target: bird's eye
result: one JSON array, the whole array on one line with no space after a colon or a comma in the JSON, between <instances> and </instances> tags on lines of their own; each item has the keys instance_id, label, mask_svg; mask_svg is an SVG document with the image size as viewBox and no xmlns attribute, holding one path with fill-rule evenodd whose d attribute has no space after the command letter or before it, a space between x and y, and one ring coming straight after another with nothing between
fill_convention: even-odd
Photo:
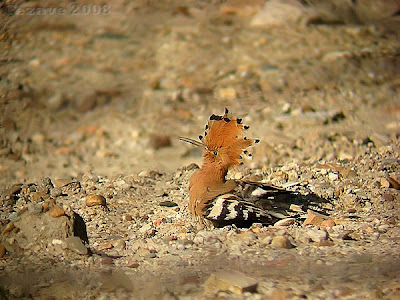
<instances>
[{"instance_id":1,"label":"bird's eye","mask_svg":"<svg viewBox=\"0 0 400 300\"><path fill-rule=\"evenodd\" d=\"M219 152L215 151L212 153L216 156L219 154L217 153Z\"/></svg>"}]
</instances>

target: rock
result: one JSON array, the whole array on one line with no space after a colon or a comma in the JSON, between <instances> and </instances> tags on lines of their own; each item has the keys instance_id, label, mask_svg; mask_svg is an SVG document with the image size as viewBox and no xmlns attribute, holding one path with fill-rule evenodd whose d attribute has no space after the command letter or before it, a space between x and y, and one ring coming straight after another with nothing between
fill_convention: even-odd
<instances>
[{"instance_id":1,"label":"rock","mask_svg":"<svg viewBox=\"0 0 400 300\"><path fill-rule=\"evenodd\" d=\"M123 219L126 221L132 221L133 219L131 215L124 215Z\"/></svg>"},{"instance_id":2,"label":"rock","mask_svg":"<svg viewBox=\"0 0 400 300\"><path fill-rule=\"evenodd\" d=\"M46 213L32 213L27 210L25 210L14 223L18 230L13 230L2 235L0 242L7 240L13 240L12 246L16 251L20 251L21 249L37 251L46 247L55 239L63 240L69 237L74 236L78 237L86 243L88 243L88 239L85 222L79 215L72 211L64 212L65 215L55 218Z\"/></svg>"},{"instance_id":3,"label":"rock","mask_svg":"<svg viewBox=\"0 0 400 300\"><path fill-rule=\"evenodd\" d=\"M330 172L328 175L328 177L330 181L334 181L338 180L339 176L337 173Z\"/></svg>"},{"instance_id":4,"label":"rock","mask_svg":"<svg viewBox=\"0 0 400 300\"><path fill-rule=\"evenodd\" d=\"M238 271L231 270L231 271L224 270L211 274L205 283L205 291L208 293L215 293L219 291L229 291L237 295L241 295L245 292L256 292L258 284L256 280Z\"/></svg>"},{"instance_id":5,"label":"rock","mask_svg":"<svg viewBox=\"0 0 400 300\"><path fill-rule=\"evenodd\" d=\"M394 188L395 189L400 190L400 183L398 182L393 178L389 176L386 176L387 181L390 183L390 187Z\"/></svg>"},{"instance_id":6,"label":"rock","mask_svg":"<svg viewBox=\"0 0 400 300\"><path fill-rule=\"evenodd\" d=\"M274 226L275 227L286 227L291 225L294 224L296 219L294 218L287 218L280 220L275 223Z\"/></svg>"},{"instance_id":7,"label":"rock","mask_svg":"<svg viewBox=\"0 0 400 300\"><path fill-rule=\"evenodd\" d=\"M370 137L369 137L372 142L373 142L376 147L379 147L387 145L391 143L391 139L389 136L382 134L376 133L372 133Z\"/></svg>"},{"instance_id":8,"label":"rock","mask_svg":"<svg viewBox=\"0 0 400 300\"><path fill-rule=\"evenodd\" d=\"M139 232L142 234L147 234L151 233L154 229L153 230L152 224L149 223L144 225L139 229Z\"/></svg>"},{"instance_id":9,"label":"rock","mask_svg":"<svg viewBox=\"0 0 400 300\"><path fill-rule=\"evenodd\" d=\"M394 200L394 196L393 195L388 193L384 193L383 195L383 199L386 201L392 201Z\"/></svg>"},{"instance_id":10,"label":"rock","mask_svg":"<svg viewBox=\"0 0 400 300\"><path fill-rule=\"evenodd\" d=\"M247 246L253 245L256 242L257 238L256 233L255 235L252 231L246 230L237 235L237 238L244 242Z\"/></svg>"},{"instance_id":11,"label":"rock","mask_svg":"<svg viewBox=\"0 0 400 300\"><path fill-rule=\"evenodd\" d=\"M309 229L307 232L307 234L312 241L317 242L321 242L327 240L328 236L327 232L323 230L315 229Z\"/></svg>"},{"instance_id":12,"label":"rock","mask_svg":"<svg viewBox=\"0 0 400 300\"><path fill-rule=\"evenodd\" d=\"M95 194L91 194L86 197L85 202L86 206L90 207L99 205L104 206L106 206L106 200L104 196Z\"/></svg>"},{"instance_id":13,"label":"rock","mask_svg":"<svg viewBox=\"0 0 400 300\"><path fill-rule=\"evenodd\" d=\"M139 267L139 263L136 261L132 261L128 263L127 266L127 267L132 268L137 268Z\"/></svg>"},{"instance_id":14,"label":"rock","mask_svg":"<svg viewBox=\"0 0 400 300\"><path fill-rule=\"evenodd\" d=\"M281 236L274 236L271 242L271 246L278 247L276 248L290 249L295 247L294 244L293 246L287 236L283 235Z\"/></svg>"},{"instance_id":15,"label":"rock","mask_svg":"<svg viewBox=\"0 0 400 300\"><path fill-rule=\"evenodd\" d=\"M255 15L251 21L250 25L254 27L270 27L285 26L290 23L290 24L297 23L304 14L302 6L294 1L285 3L277 0L272 0L265 3L263 8Z\"/></svg>"},{"instance_id":16,"label":"rock","mask_svg":"<svg viewBox=\"0 0 400 300\"><path fill-rule=\"evenodd\" d=\"M57 187L55 187L50 190L50 195L53 197L57 197L62 195L62 192L61 188Z\"/></svg>"},{"instance_id":17,"label":"rock","mask_svg":"<svg viewBox=\"0 0 400 300\"><path fill-rule=\"evenodd\" d=\"M335 221L333 219L329 218L330 219L327 219L323 221L322 220L321 227L323 228L332 227L336 225Z\"/></svg>"},{"instance_id":18,"label":"rock","mask_svg":"<svg viewBox=\"0 0 400 300\"><path fill-rule=\"evenodd\" d=\"M65 211L60 207L58 206L54 206L50 208L48 212L51 217L56 218L60 217L65 215Z\"/></svg>"},{"instance_id":19,"label":"rock","mask_svg":"<svg viewBox=\"0 0 400 300\"><path fill-rule=\"evenodd\" d=\"M59 188L63 187L72 183L73 183L77 182L71 179L55 179L53 182L54 186Z\"/></svg>"},{"instance_id":20,"label":"rock","mask_svg":"<svg viewBox=\"0 0 400 300\"><path fill-rule=\"evenodd\" d=\"M112 244L114 248L118 251L122 251L126 246L126 242L124 240L120 239L113 241Z\"/></svg>"},{"instance_id":21,"label":"rock","mask_svg":"<svg viewBox=\"0 0 400 300\"><path fill-rule=\"evenodd\" d=\"M179 205L172 201L162 201L158 204L161 206L170 207L174 207Z\"/></svg>"},{"instance_id":22,"label":"rock","mask_svg":"<svg viewBox=\"0 0 400 300\"><path fill-rule=\"evenodd\" d=\"M85 246L80 238L76 236L71 236L64 239L65 245L66 248L75 252L82 255L87 255L88 253L88 248Z\"/></svg>"},{"instance_id":23,"label":"rock","mask_svg":"<svg viewBox=\"0 0 400 300\"><path fill-rule=\"evenodd\" d=\"M34 192L33 194L32 192L31 198L33 202L37 202L42 200L42 201L49 198L49 195L45 193L41 192Z\"/></svg>"},{"instance_id":24,"label":"rock","mask_svg":"<svg viewBox=\"0 0 400 300\"><path fill-rule=\"evenodd\" d=\"M12 231L15 227L15 226L13 222L11 222L7 224L3 230L3 234L5 234Z\"/></svg>"},{"instance_id":25,"label":"rock","mask_svg":"<svg viewBox=\"0 0 400 300\"><path fill-rule=\"evenodd\" d=\"M309 210L307 211L308 215L307 219L304 221L303 226L312 225L316 226L320 226L323 221L328 219L329 217L313 211L311 210Z\"/></svg>"},{"instance_id":26,"label":"rock","mask_svg":"<svg viewBox=\"0 0 400 300\"><path fill-rule=\"evenodd\" d=\"M390 182L385 178L381 178L380 182L381 186L381 187L385 188L389 188L390 186Z\"/></svg>"}]
</instances>

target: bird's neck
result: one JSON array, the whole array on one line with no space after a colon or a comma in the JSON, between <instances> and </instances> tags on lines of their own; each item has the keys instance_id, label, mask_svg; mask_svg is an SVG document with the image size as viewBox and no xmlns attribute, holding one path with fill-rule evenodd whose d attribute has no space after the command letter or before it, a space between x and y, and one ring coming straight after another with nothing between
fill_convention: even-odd
<instances>
[{"instance_id":1,"label":"bird's neck","mask_svg":"<svg viewBox=\"0 0 400 300\"><path fill-rule=\"evenodd\" d=\"M204 162L202 166L199 171L205 175L208 179L213 181L216 183L223 183L227 180L225 178L227 174L228 170L225 168L221 166L207 162Z\"/></svg>"}]
</instances>

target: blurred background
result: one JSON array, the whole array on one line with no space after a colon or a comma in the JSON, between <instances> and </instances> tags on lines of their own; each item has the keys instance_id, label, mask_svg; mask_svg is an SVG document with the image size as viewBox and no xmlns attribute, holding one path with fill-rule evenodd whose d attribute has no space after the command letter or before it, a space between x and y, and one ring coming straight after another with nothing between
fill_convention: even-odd
<instances>
[{"instance_id":1,"label":"blurred background","mask_svg":"<svg viewBox=\"0 0 400 300\"><path fill-rule=\"evenodd\" d=\"M0 3L0 189L18 182L30 182L46 176L58 178L81 177L86 171L108 176L136 173L146 170L169 172L192 162L201 163L201 153L190 145L177 141L178 135L194 138L201 134L208 117L213 113L222 114L225 107L252 127L249 136L262 139L248 167L267 169L294 161L308 163L319 161L356 159L371 148L392 143L399 138L400 94L400 0L305 0L167 1L138 0L94 1L5 1Z\"/></svg>"}]
</instances>

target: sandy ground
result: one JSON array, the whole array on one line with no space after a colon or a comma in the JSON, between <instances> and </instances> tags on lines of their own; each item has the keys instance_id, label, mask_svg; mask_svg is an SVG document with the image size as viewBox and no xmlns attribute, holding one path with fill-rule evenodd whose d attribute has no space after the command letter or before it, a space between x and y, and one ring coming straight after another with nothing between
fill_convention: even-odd
<instances>
[{"instance_id":1,"label":"sandy ground","mask_svg":"<svg viewBox=\"0 0 400 300\"><path fill-rule=\"evenodd\" d=\"M340 15L328 5L317 9L296 5L263 8L263 1L243 1L122 1L104 2L6 1L1 3L0 38L0 184L2 207L2 243L7 246L1 261L1 299L27 298L66 299L81 297L96 299L182 299L219 297L223 299L399 299L399 234L400 76L398 1L378 1L373 14L367 14L362 6L340 10ZM234 228L199 230L187 210L187 184L194 167L191 163L201 164L201 151L177 140L179 136L195 138L202 132L207 119L212 113L221 114L225 106L251 126L250 135L262 140L253 150L253 159L229 175L236 178L257 174L262 180L306 194L311 192L324 200L311 208L335 219L334 227L302 226L307 214L306 203L300 209L302 217L284 228L256 227L244 230ZM36 212L38 206L58 206L81 215L85 223L91 255L79 254L79 247L56 244L71 232L46 229L44 225L31 233L27 228L36 221L51 225L54 220L45 218L46 210ZM209 276L222 269L236 270L253 278L259 285L256 293L238 293L210 288ZM85 200L89 194L103 195L108 209L102 206L86 207ZM275 236L285 236L295 248L277 247L271 244ZM32 273L37 275L31 281L23 279ZM39 235L45 242L37 243Z\"/></svg>"}]
</instances>

